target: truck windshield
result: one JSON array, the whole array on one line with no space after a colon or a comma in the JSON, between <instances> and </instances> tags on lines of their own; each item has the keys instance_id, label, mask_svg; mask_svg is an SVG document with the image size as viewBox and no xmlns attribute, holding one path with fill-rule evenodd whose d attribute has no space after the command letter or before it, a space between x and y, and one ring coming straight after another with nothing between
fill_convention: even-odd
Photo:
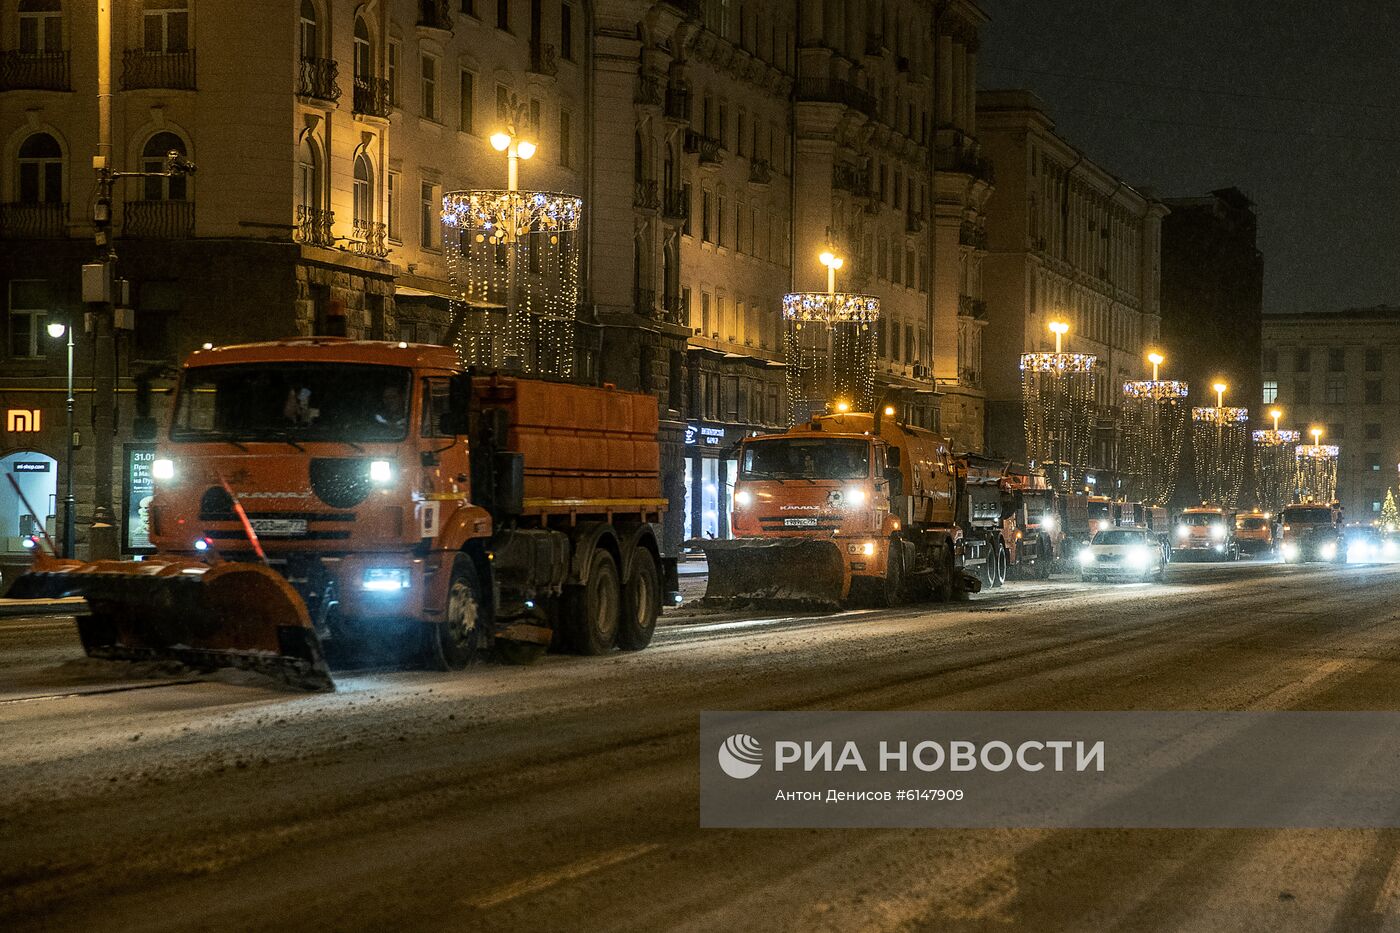
<instances>
[{"instance_id":1,"label":"truck windshield","mask_svg":"<svg viewBox=\"0 0 1400 933\"><path fill-rule=\"evenodd\" d=\"M1313 523L1330 523L1332 519L1332 514L1330 509L1323 507L1288 509L1283 514L1283 522L1304 524Z\"/></svg>"},{"instance_id":2,"label":"truck windshield","mask_svg":"<svg viewBox=\"0 0 1400 933\"><path fill-rule=\"evenodd\" d=\"M1249 517L1241 520L1240 525L1243 530L1249 530L1254 531L1268 529L1268 520L1260 517Z\"/></svg>"},{"instance_id":3,"label":"truck windshield","mask_svg":"<svg viewBox=\"0 0 1400 933\"><path fill-rule=\"evenodd\" d=\"M1181 516L1181 524L1188 526L1203 527L1222 522L1222 516L1218 514L1204 513L1188 513Z\"/></svg>"},{"instance_id":4,"label":"truck windshield","mask_svg":"<svg viewBox=\"0 0 1400 933\"><path fill-rule=\"evenodd\" d=\"M245 441L271 440L394 441L406 437L410 391L410 370L395 366L333 363L273 362L190 368L184 371L171 432L172 440L223 439Z\"/></svg>"},{"instance_id":5,"label":"truck windshield","mask_svg":"<svg viewBox=\"0 0 1400 933\"><path fill-rule=\"evenodd\" d=\"M867 442L856 440L793 439L754 441L745 445L741 473L742 478L852 480L868 478L869 473L870 449Z\"/></svg>"}]
</instances>

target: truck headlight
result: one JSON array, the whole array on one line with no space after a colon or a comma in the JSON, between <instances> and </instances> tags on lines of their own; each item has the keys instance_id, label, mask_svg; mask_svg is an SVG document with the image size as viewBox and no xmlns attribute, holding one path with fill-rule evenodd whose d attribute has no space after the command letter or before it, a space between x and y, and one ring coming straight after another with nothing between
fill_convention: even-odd
<instances>
[{"instance_id":1,"label":"truck headlight","mask_svg":"<svg viewBox=\"0 0 1400 933\"><path fill-rule=\"evenodd\" d=\"M1226 535L1226 530L1224 525L1218 523L1211 526L1211 536L1217 540L1223 540Z\"/></svg>"},{"instance_id":2,"label":"truck headlight","mask_svg":"<svg viewBox=\"0 0 1400 933\"><path fill-rule=\"evenodd\" d=\"M748 490L739 490L734 495L734 504L739 507L747 507L751 505L753 501L753 496Z\"/></svg>"},{"instance_id":3,"label":"truck headlight","mask_svg":"<svg viewBox=\"0 0 1400 933\"><path fill-rule=\"evenodd\" d=\"M1320 547L1320 554L1323 560L1331 560L1335 558L1337 553L1337 545L1333 542L1327 542Z\"/></svg>"},{"instance_id":4,"label":"truck headlight","mask_svg":"<svg viewBox=\"0 0 1400 933\"><path fill-rule=\"evenodd\" d=\"M844 497L844 503L851 507L860 507L865 503L866 497L865 491L861 488L857 487L852 487L845 490Z\"/></svg>"},{"instance_id":5,"label":"truck headlight","mask_svg":"<svg viewBox=\"0 0 1400 933\"><path fill-rule=\"evenodd\" d=\"M1188 538L1190 533L1188 526L1184 525L1177 526L1176 533L1178 538L1184 540Z\"/></svg>"},{"instance_id":6,"label":"truck headlight","mask_svg":"<svg viewBox=\"0 0 1400 933\"><path fill-rule=\"evenodd\" d=\"M1291 560L1297 557L1299 553L1299 548L1295 543L1287 542L1281 546L1281 553L1285 560Z\"/></svg>"},{"instance_id":7,"label":"truck headlight","mask_svg":"<svg viewBox=\"0 0 1400 933\"><path fill-rule=\"evenodd\" d=\"M376 592L396 592L410 588L410 576L407 568L369 568L364 571L361 583L362 590Z\"/></svg>"},{"instance_id":8,"label":"truck headlight","mask_svg":"<svg viewBox=\"0 0 1400 933\"><path fill-rule=\"evenodd\" d=\"M371 481L377 484L386 484L392 481L393 475L392 463L386 460L375 460L370 462L369 467L369 477Z\"/></svg>"},{"instance_id":9,"label":"truck headlight","mask_svg":"<svg viewBox=\"0 0 1400 933\"><path fill-rule=\"evenodd\" d=\"M864 543L862 550L865 556L872 556L875 554L876 548L875 542L871 541L868 541Z\"/></svg>"},{"instance_id":10,"label":"truck headlight","mask_svg":"<svg viewBox=\"0 0 1400 933\"><path fill-rule=\"evenodd\" d=\"M175 473L173 461L171 459L161 458L153 461L151 468L152 478L159 480L169 480L173 478Z\"/></svg>"},{"instance_id":11,"label":"truck headlight","mask_svg":"<svg viewBox=\"0 0 1400 933\"><path fill-rule=\"evenodd\" d=\"M1046 532L1054 532L1057 523L1055 515L1047 514L1042 516L1040 523L1040 528Z\"/></svg>"}]
</instances>

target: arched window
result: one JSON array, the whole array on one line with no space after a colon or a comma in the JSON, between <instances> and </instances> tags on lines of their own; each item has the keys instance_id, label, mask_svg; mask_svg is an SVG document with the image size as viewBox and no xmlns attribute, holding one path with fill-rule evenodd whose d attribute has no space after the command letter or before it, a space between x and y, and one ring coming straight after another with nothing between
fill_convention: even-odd
<instances>
[{"instance_id":1,"label":"arched window","mask_svg":"<svg viewBox=\"0 0 1400 933\"><path fill-rule=\"evenodd\" d=\"M375 213L374 182L373 168L367 155L361 153L356 158L354 164L353 195L353 219L356 224L366 224L373 222Z\"/></svg>"},{"instance_id":2,"label":"arched window","mask_svg":"<svg viewBox=\"0 0 1400 933\"><path fill-rule=\"evenodd\" d=\"M300 7L299 34L300 38L300 55L303 60L319 58L319 37L317 13L316 8L312 0L302 0Z\"/></svg>"},{"instance_id":3,"label":"arched window","mask_svg":"<svg viewBox=\"0 0 1400 933\"><path fill-rule=\"evenodd\" d=\"M357 17L354 28L353 43L353 75L355 79L368 79L374 75L372 45L368 26L363 18Z\"/></svg>"},{"instance_id":4,"label":"arched window","mask_svg":"<svg viewBox=\"0 0 1400 933\"><path fill-rule=\"evenodd\" d=\"M63 152L57 141L50 134L41 132L30 135L21 144L18 155L18 200L25 204L48 203L59 203L63 201Z\"/></svg>"},{"instance_id":5,"label":"arched window","mask_svg":"<svg viewBox=\"0 0 1400 933\"><path fill-rule=\"evenodd\" d=\"M322 202L321 197L321 162L319 149L314 141L309 135L301 145L297 170L297 205L307 211L320 210Z\"/></svg>"},{"instance_id":6,"label":"arched window","mask_svg":"<svg viewBox=\"0 0 1400 933\"><path fill-rule=\"evenodd\" d=\"M181 52L189 50L189 21L188 0L144 0L143 27L143 44L145 51L159 53Z\"/></svg>"},{"instance_id":7,"label":"arched window","mask_svg":"<svg viewBox=\"0 0 1400 933\"><path fill-rule=\"evenodd\" d=\"M18 5L19 23L19 50L28 53L49 53L62 51L62 11L61 0L20 0Z\"/></svg>"},{"instance_id":8,"label":"arched window","mask_svg":"<svg viewBox=\"0 0 1400 933\"><path fill-rule=\"evenodd\" d=\"M160 132L153 135L143 147L141 158L142 172L162 172L166 170L166 159L171 151L183 156L187 155L185 144L180 137L170 132ZM144 199L150 201L164 200L181 201L186 200L188 193L188 178L182 174L169 177L148 177L144 179Z\"/></svg>"}]
</instances>

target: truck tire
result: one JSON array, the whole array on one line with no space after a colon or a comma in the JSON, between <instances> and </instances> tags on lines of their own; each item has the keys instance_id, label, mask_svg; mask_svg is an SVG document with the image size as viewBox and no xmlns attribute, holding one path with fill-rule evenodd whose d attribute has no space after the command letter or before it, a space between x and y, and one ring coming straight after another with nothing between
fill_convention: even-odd
<instances>
[{"instance_id":1,"label":"truck tire","mask_svg":"<svg viewBox=\"0 0 1400 933\"><path fill-rule=\"evenodd\" d=\"M623 590L622 611L616 635L617 646L623 651L636 651L647 647L651 641L656 627L660 595L660 576L654 557L644 548L638 548L635 554L632 575Z\"/></svg>"},{"instance_id":2,"label":"truck tire","mask_svg":"<svg viewBox=\"0 0 1400 933\"><path fill-rule=\"evenodd\" d=\"M988 571L991 587L1001 587L1006 581L1009 563L1009 554L1004 544L998 542L989 556Z\"/></svg>"},{"instance_id":3,"label":"truck tire","mask_svg":"<svg viewBox=\"0 0 1400 933\"><path fill-rule=\"evenodd\" d=\"M886 574L879 593L879 604L884 607L895 607L903 602L905 586L905 578L903 552L899 539L893 537L889 543L889 553Z\"/></svg>"},{"instance_id":4,"label":"truck tire","mask_svg":"<svg viewBox=\"0 0 1400 933\"><path fill-rule=\"evenodd\" d=\"M427 624L428 661L431 666L441 670L460 670L479 656L483 640L483 618L480 580L471 558L465 554L459 554L454 557L449 583L448 602L444 622Z\"/></svg>"},{"instance_id":5,"label":"truck tire","mask_svg":"<svg viewBox=\"0 0 1400 933\"><path fill-rule=\"evenodd\" d=\"M564 623L568 645L574 652L585 655L601 655L611 650L617 641L621 603L621 590L616 562L610 553L600 548L595 550L590 561L586 585L569 587Z\"/></svg>"},{"instance_id":6,"label":"truck tire","mask_svg":"<svg viewBox=\"0 0 1400 933\"><path fill-rule=\"evenodd\" d=\"M956 570L951 544L945 544L939 548L938 565L938 576L933 584L933 596L936 601L946 603L951 602L954 596L955 582L954 578Z\"/></svg>"}]
</instances>

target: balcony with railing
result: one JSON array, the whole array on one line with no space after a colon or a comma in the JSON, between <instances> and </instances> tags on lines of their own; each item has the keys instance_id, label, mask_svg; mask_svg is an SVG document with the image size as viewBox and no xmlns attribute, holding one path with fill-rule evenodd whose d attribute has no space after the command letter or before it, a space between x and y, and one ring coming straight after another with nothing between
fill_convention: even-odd
<instances>
[{"instance_id":1,"label":"balcony with railing","mask_svg":"<svg viewBox=\"0 0 1400 933\"><path fill-rule=\"evenodd\" d=\"M660 199L658 189L658 182L654 179L644 179L635 181L633 206L638 209L652 211L659 209L660 205Z\"/></svg>"},{"instance_id":2,"label":"balcony with railing","mask_svg":"<svg viewBox=\"0 0 1400 933\"><path fill-rule=\"evenodd\" d=\"M70 77L70 55L69 51L37 52L11 50L0 52L0 91L24 89L66 91L71 90Z\"/></svg>"},{"instance_id":3,"label":"balcony with railing","mask_svg":"<svg viewBox=\"0 0 1400 933\"><path fill-rule=\"evenodd\" d=\"M195 50L191 49L166 51L153 51L142 48L125 49L123 64L123 88L128 90L137 89L173 89L194 90L196 86Z\"/></svg>"},{"instance_id":4,"label":"balcony with railing","mask_svg":"<svg viewBox=\"0 0 1400 933\"><path fill-rule=\"evenodd\" d=\"M634 103L642 106L653 107L663 106L664 93L660 79L653 75L643 75L639 76L639 83L634 95Z\"/></svg>"},{"instance_id":5,"label":"balcony with railing","mask_svg":"<svg viewBox=\"0 0 1400 933\"><path fill-rule=\"evenodd\" d=\"M349 243L350 251L357 255L370 258L382 259L388 256L387 235L387 227L385 223L360 219L353 221L351 239Z\"/></svg>"},{"instance_id":6,"label":"balcony with railing","mask_svg":"<svg viewBox=\"0 0 1400 933\"><path fill-rule=\"evenodd\" d=\"M354 76L353 81L353 110L357 115L386 118L390 115L391 107L390 85L387 79L367 76Z\"/></svg>"},{"instance_id":7,"label":"balcony with railing","mask_svg":"<svg viewBox=\"0 0 1400 933\"><path fill-rule=\"evenodd\" d=\"M420 0L419 7L419 16L417 24L420 27L441 30L451 32L453 28L453 18L452 3L448 0Z\"/></svg>"},{"instance_id":8,"label":"balcony with railing","mask_svg":"<svg viewBox=\"0 0 1400 933\"><path fill-rule=\"evenodd\" d=\"M806 102L838 103L862 113L870 119L878 119L878 105L874 96L846 80L831 78L798 78L796 85L796 100Z\"/></svg>"},{"instance_id":9,"label":"balcony with railing","mask_svg":"<svg viewBox=\"0 0 1400 933\"><path fill-rule=\"evenodd\" d=\"M161 239L177 239L194 236L194 202L186 200L138 200L125 202L123 225L123 236L134 238Z\"/></svg>"},{"instance_id":10,"label":"balcony with railing","mask_svg":"<svg viewBox=\"0 0 1400 933\"><path fill-rule=\"evenodd\" d=\"M686 130L684 148L687 153L698 154L700 165L719 166L722 162L722 148L719 140L706 136L694 130Z\"/></svg>"},{"instance_id":11,"label":"balcony with railing","mask_svg":"<svg viewBox=\"0 0 1400 933\"><path fill-rule=\"evenodd\" d=\"M980 320L986 316L986 301L964 294L959 296L959 315Z\"/></svg>"},{"instance_id":12,"label":"balcony with railing","mask_svg":"<svg viewBox=\"0 0 1400 933\"><path fill-rule=\"evenodd\" d=\"M297 205L294 237L296 241L308 245L326 247L333 247L335 238L333 234L334 212L310 207L303 205Z\"/></svg>"},{"instance_id":13,"label":"balcony with railing","mask_svg":"<svg viewBox=\"0 0 1400 933\"><path fill-rule=\"evenodd\" d=\"M0 237L11 239L44 239L64 237L68 206L66 202L22 202L0 204Z\"/></svg>"},{"instance_id":14,"label":"balcony with railing","mask_svg":"<svg viewBox=\"0 0 1400 933\"><path fill-rule=\"evenodd\" d=\"M557 75L558 71L557 55L556 48L553 44L536 41L532 41L530 45L530 61L529 72L550 77Z\"/></svg>"},{"instance_id":15,"label":"balcony with railing","mask_svg":"<svg viewBox=\"0 0 1400 933\"><path fill-rule=\"evenodd\" d=\"M690 210L691 188L687 185L677 189L668 190L664 193L662 208L663 215L666 219L683 223L688 219Z\"/></svg>"},{"instance_id":16,"label":"balcony with railing","mask_svg":"<svg viewBox=\"0 0 1400 933\"><path fill-rule=\"evenodd\" d=\"M833 168L833 176L832 185L835 189L845 191L856 197L865 198L872 198L874 193L871 183L869 171L846 163L837 163Z\"/></svg>"},{"instance_id":17,"label":"balcony with railing","mask_svg":"<svg viewBox=\"0 0 1400 933\"><path fill-rule=\"evenodd\" d=\"M302 97L331 102L338 100L341 95L341 90L338 84L338 64L334 59L314 58L303 58L300 62L299 76L297 94Z\"/></svg>"},{"instance_id":18,"label":"balcony with railing","mask_svg":"<svg viewBox=\"0 0 1400 933\"><path fill-rule=\"evenodd\" d=\"M761 186L768 185L772 179L771 166L767 159L755 158L750 160L748 180L750 184Z\"/></svg>"}]
</instances>

